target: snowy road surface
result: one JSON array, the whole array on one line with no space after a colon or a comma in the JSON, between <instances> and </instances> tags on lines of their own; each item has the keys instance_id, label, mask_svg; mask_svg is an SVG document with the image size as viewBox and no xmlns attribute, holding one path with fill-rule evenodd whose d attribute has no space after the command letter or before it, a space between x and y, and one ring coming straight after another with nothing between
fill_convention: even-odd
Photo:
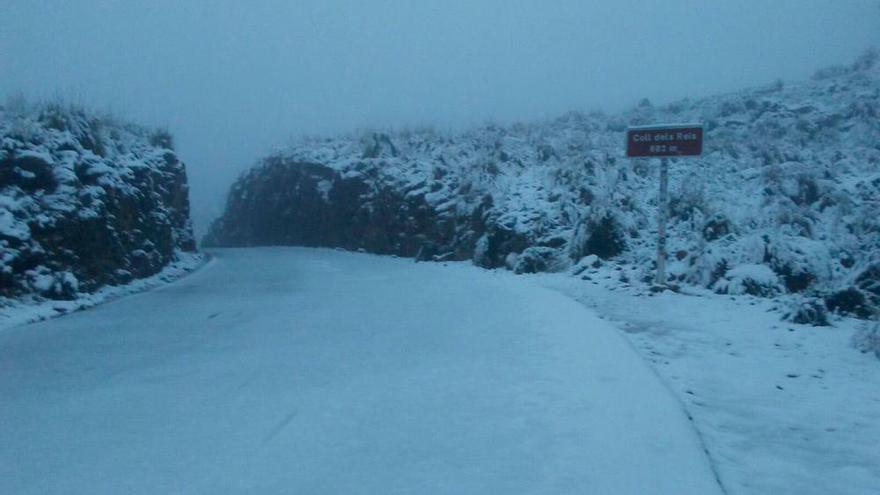
<instances>
[{"instance_id":1,"label":"snowy road surface","mask_svg":"<svg viewBox=\"0 0 880 495\"><path fill-rule=\"evenodd\" d=\"M720 491L700 443L678 403L615 331L583 306L526 280L458 264L417 264L406 260L321 250L269 248L216 251L216 259L200 272L169 286L57 319L0 332L0 493L248 493L347 494L446 493L711 494Z\"/></svg>"}]
</instances>

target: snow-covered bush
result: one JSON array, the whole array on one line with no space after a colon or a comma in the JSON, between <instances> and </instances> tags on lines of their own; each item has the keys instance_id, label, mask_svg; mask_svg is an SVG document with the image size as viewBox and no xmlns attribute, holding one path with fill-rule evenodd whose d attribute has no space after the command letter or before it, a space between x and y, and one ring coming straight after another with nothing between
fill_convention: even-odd
<instances>
[{"instance_id":1,"label":"snow-covered bush","mask_svg":"<svg viewBox=\"0 0 880 495\"><path fill-rule=\"evenodd\" d=\"M861 272L855 279L855 286L864 293L871 304L876 308L880 308L880 263L873 263Z\"/></svg>"},{"instance_id":2,"label":"snow-covered bush","mask_svg":"<svg viewBox=\"0 0 880 495\"><path fill-rule=\"evenodd\" d=\"M158 148L174 150L174 137L168 129L160 128L162 129L157 129L150 133L149 138L149 144Z\"/></svg>"},{"instance_id":3,"label":"snow-covered bush","mask_svg":"<svg viewBox=\"0 0 880 495\"><path fill-rule=\"evenodd\" d=\"M626 236L622 225L615 212L608 209L592 209L593 214L576 226L569 244L569 251L572 259L576 260L589 255L595 255L603 259L610 259L622 253L626 247Z\"/></svg>"},{"instance_id":4,"label":"snow-covered bush","mask_svg":"<svg viewBox=\"0 0 880 495\"><path fill-rule=\"evenodd\" d=\"M765 260L775 273L780 276L789 292L803 292L816 282L827 282L831 276L830 267L830 256L826 243L801 237L785 236L768 237Z\"/></svg>"},{"instance_id":5,"label":"snow-covered bush","mask_svg":"<svg viewBox=\"0 0 880 495\"><path fill-rule=\"evenodd\" d=\"M25 274L29 286L33 292L49 299L68 300L74 299L78 293L79 285L77 278L71 273L67 271L54 272L44 266L40 266L34 269L28 270Z\"/></svg>"},{"instance_id":6,"label":"snow-covered bush","mask_svg":"<svg viewBox=\"0 0 880 495\"><path fill-rule=\"evenodd\" d=\"M682 182L677 185L677 190L671 194L669 202L669 214L671 218L686 222L692 219L703 219L710 215L708 198L706 196L706 188L704 182L697 177L693 176ZM719 216L719 220L724 218Z\"/></svg>"},{"instance_id":7,"label":"snow-covered bush","mask_svg":"<svg viewBox=\"0 0 880 495\"><path fill-rule=\"evenodd\" d=\"M709 241L714 241L730 234L733 232L733 227L731 222L727 217L720 213L716 213L708 218L702 226L702 235L704 240Z\"/></svg>"},{"instance_id":8,"label":"snow-covered bush","mask_svg":"<svg viewBox=\"0 0 880 495\"><path fill-rule=\"evenodd\" d=\"M567 266L565 258L559 249L555 249L550 247L537 246L527 248L517 256L513 265L513 271L518 274L529 273L550 272L564 270Z\"/></svg>"},{"instance_id":9,"label":"snow-covered bush","mask_svg":"<svg viewBox=\"0 0 880 495\"><path fill-rule=\"evenodd\" d=\"M584 257L579 261L571 267L571 274L576 275L580 275L584 272L590 269L594 269L599 267L602 265L602 261L595 255L590 255Z\"/></svg>"},{"instance_id":10,"label":"snow-covered bush","mask_svg":"<svg viewBox=\"0 0 880 495\"><path fill-rule=\"evenodd\" d=\"M810 300L796 300L791 305L790 311L784 315L783 319L798 324L817 326L830 326L826 308L823 302L812 299Z\"/></svg>"},{"instance_id":11,"label":"snow-covered bush","mask_svg":"<svg viewBox=\"0 0 880 495\"><path fill-rule=\"evenodd\" d=\"M880 359L880 321L865 321L860 327L853 336L853 345L863 353L872 353Z\"/></svg>"},{"instance_id":12,"label":"snow-covered bush","mask_svg":"<svg viewBox=\"0 0 880 495\"><path fill-rule=\"evenodd\" d=\"M719 280L714 284L714 290L720 294L741 295L745 294L763 297L771 297L783 293L784 290L777 275L768 266L759 264L742 264L730 270Z\"/></svg>"},{"instance_id":13,"label":"snow-covered bush","mask_svg":"<svg viewBox=\"0 0 880 495\"><path fill-rule=\"evenodd\" d=\"M525 235L517 232L515 225L498 222L490 225L486 233L481 236L477 242L473 257L474 264L486 268L508 267L512 270L515 265L514 257L529 247L529 242Z\"/></svg>"},{"instance_id":14,"label":"snow-covered bush","mask_svg":"<svg viewBox=\"0 0 880 495\"><path fill-rule=\"evenodd\" d=\"M833 293L827 296L825 300L826 305L830 311L844 315L849 315L861 318L868 318L872 313L872 308L864 294L853 286Z\"/></svg>"}]
</instances>

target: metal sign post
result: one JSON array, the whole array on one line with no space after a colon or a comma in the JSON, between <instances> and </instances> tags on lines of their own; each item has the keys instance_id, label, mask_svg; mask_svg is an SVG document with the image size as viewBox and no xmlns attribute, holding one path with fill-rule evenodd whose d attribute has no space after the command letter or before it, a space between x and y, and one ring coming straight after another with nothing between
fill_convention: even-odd
<instances>
[{"instance_id":1,"label":"metal sign post","mask_svg":"<svg viewBox=\"0 0 880 495\"><path fill-rule=\"evenodd\" d=\"M667 259L666 242L666 227L668 219L668 157L661 158L659 199L658 210L658 231L657 254L656 280L655 281L658 286L664 286L667 284L666 275L666 263Z\"/></svg>"},{"instance_id":2,"label":"metal sign post","mask_svg":"<svg viewBox=\"0 0 880 495\"><path fill-rule=\"evenodd\" d=\"M656 285L662 288L667 285L666 267L667 257L667 247L666 228L668 220L668 179L669 157L677 157L698 156L702 154L703 140L703 128L701 124L670 124L662 125L630 127L627 131L627 139L626 152L628 158L644 158L657 157L661 158L660 177L660 186L658 202L658 228Z\"/></svg>"}]
</instances>

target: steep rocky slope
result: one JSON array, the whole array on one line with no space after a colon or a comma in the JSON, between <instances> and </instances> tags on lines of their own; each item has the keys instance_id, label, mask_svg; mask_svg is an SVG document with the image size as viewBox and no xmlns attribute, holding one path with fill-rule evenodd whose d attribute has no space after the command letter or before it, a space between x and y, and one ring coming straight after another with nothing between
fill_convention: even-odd
<instances>
[{"instance_id":1,"label":"steep rocky slope","mask_svg":"<svg viewBox=\"0 0 880 495\"><path fill-rule=\"evenodd\" d=\"M174 152L170 135L166 131L146 129L62 104L29 105L21 101L12 101L0 108L0 296L10 298L31 295L54 299L71 299L81 292L91 292L105 285L122 283L155 274L176 258L176 252L196 250L189 215L188 187L185 168Z\"/></svg>"},{"instance_id":2,"label":"steep rocky slope","mask_svg":"<svg viewBox=\"0 0 880 495\"><path fill-rule=\"evenodd\" d=\"M615 260L623 283L649 282L654 266L657 207L657 162L625 159L623 152L625 126L661 122L703 122L707 131L704 156L671 164L670 274L676 283L703 286L720 293L762 295L803 294L824 300L805 305L795 317L809 319L826 307L866 318L880 302L880 68L877 51L869 51L854 64L821 70L807 83L788 85L779 82L763 87L655 108L648 100L620 115L572 113L550 122L504 126L491 125L452 134L429 129L303 140L284 151L264 159L232 185L224 215L215 222L205 241L210 245L241 246L280 244L339 247L430 259L472 260L482 267L507 267L518 272L558 270L595 263L596 257Z\"/></svg>"}]
</instances>

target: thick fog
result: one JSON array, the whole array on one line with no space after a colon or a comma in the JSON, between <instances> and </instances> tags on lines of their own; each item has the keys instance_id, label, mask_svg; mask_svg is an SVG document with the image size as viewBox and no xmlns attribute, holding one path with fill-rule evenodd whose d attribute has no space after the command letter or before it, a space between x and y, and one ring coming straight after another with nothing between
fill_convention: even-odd
<instances>
[{"instance_id":1,"label":"thick fog","mask_svg":"<svg viewBox=\"0 0 880 495\"><path fill-rule=\"evenodd\" d=\"M202 234L209 220L220 212L226 189L237 174L267 152L288 142L291 136L345 132L359 129L429 125L453 129L489 121L503 122L551 117L570 110L622 110L644 96L659 104L683 96L695 97L781 79L806 79L817 67L850 62L870 45L880 45L880 6L876 0L717 0L710 2L694 0L561 0L549 2L500 0L248 1L69 1L2 0L0 7L0 94L23 93L31 99L64 98L152 125L167 125L175 134L179 152L189 166L195 223Z\"/></svg>"}]
</instances>

